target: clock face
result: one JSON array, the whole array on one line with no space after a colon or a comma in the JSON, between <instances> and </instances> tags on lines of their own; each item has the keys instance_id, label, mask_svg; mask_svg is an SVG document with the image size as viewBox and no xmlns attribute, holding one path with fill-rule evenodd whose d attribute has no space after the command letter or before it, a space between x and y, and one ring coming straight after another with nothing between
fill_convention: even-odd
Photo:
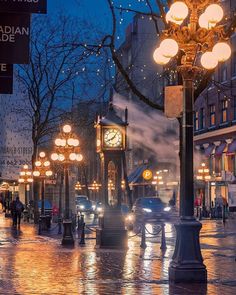
<instances>
[{"instance_id":1,"label":"clock face","mask_svg":"<svg viewBox=\"0 0 236 295\"><path fill-rule=\"evenodd\" d=\"M113 128L112 128L104 131L104 140L105 146L110 147L121 147L122 145L122 132L120 130Z\"/></svg>"}]
</instances>

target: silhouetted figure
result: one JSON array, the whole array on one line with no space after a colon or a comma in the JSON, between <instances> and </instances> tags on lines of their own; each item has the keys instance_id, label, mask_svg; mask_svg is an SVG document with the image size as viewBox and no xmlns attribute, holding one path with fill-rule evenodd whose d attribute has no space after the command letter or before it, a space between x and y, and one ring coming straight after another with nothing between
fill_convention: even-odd
<instances>
[{"instance_id":1,"label":"silhouetted figure","mask_svg":"<svg viewBox=\"0 0 236 295\"><path fill-rule=\"evenodd\" d=\"M16 197L16 200L12 202L11 209L13 221L13 227L18 227L16 226L20 227L21 217L22 212L24 211L24 207L23 203L19 200L19 197Z\"/></svg>"}]
</instances>

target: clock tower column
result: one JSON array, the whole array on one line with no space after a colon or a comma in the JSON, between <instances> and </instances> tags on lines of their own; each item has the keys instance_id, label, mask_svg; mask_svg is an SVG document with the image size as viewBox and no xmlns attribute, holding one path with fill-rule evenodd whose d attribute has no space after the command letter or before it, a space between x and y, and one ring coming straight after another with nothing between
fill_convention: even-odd
<instances>
[{"instance_id":1,"label":"clock tower column","mask_svg":"<svg viewBox=\"0 0 236 295\"><path fill-rule=\"evenodd\" d=\"M105 206L104 215L102 219L101 226L97 231L96 246L102 248L127 248L127 232L125 229L124 221L121 212L122 195L121 186L123 171L123 160L127 145L127 135L126 130L128 125L127 118L127 110L124 122L116 113L112 104L110 103L109 109L107 115L104 117L98 117L95 126L97 133L97 151L100 155L101 165L102 189L102 201ZM111 192L113 196L111 197Z\"/></svg>"}]
</instances>

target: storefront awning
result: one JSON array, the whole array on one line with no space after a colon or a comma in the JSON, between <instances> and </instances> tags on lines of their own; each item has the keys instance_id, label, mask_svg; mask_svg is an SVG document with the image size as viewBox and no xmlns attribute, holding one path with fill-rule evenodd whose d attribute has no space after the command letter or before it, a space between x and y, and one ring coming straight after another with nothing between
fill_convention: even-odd
<instances>
[{"instance_id":1,"label":"storefront awning","mask_svg":"<svg viewBox=\"0 0 236 295\"><path fill-rule=\"evenodd\" d=\"M216 157L220 157L224 151L225 148L227 144L226 142L222 142L219 146L216 147L215 154Z\"/></svg>"},{"instance_id":2,"label":"storefront awning","mask_svg":"<svg viewBox=\"0 0 236 295\"><path fill-rule=\"evenodd\" d=\"M214 144L210 144L205 150L205 155L206 157L210 157L215 147L215 145Z\"/></svg>"},{"instance_id":3,"label":"storefront awning","mask_svg":"<svg viewBox=\"0 0 236 295\"><path fill-rule=\"evenodd\" d=\"M128 176L128 180L129 184L133 184L137 182L138 182L139 178L141 177L144 170L147 169L147 165L142 165L138 167Z\"/></svg>"},{"instance_id":4,"label":"storefront awning","mask_svg":"<svg viewBox=\"0 0 236 295\"><path fill-rule=\"evenodd\" d=\"M236 151L236 140L233 141L233 142L228 145L227 154L228 155L234 155Z\"/></svg>"}]
</instances>

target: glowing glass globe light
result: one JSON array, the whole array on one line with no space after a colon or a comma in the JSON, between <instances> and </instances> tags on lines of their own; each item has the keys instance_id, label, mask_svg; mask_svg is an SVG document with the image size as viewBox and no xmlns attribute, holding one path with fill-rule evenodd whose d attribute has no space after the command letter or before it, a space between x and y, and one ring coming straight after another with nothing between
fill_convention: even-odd
<instances>
[{"instance_id":1,"label":"glowing glass globe light","mask_svg":"<svg viewBox=\"0 0 236 295\"><path fill-rule=\"evenodd\" d=\"M63 128L63 132L68 133L70 133L72 129L70 125L64 125Z\"/></svg>"},{"instance_id":2,"label":"glowing glass globe light","mask_svg":"<svg viewBox=\"0 0 236 295\"><path fill-rule=\"evenodd\" d=\"M76 139L72 138L69 138L67 141L68 145L73 146L75 146L76 142L75 144Z\"/></svg>"},{"instance_id":3,"label":"glowing glass globe light","mask_svg":"<svg viewBox=\"0 0 236 295\"><path fill-rule=\"evenodd\" d=\"M207 17L209 22L212 23L216 23L220 22L223 18L224 14L223 10L221 6L217 4L212 4L208 6L205 11L206 17Z\"/></svg>"},{"instance_id":4,"label":"glowing glass globe light","mask_svg":"<svg viewBox=\"0 0 236 295\"><path fill-rule=\"evenodd\" d=\"M59 157L57 153L53 153L51 156L51 158L53 161L57 161Z\"/></svg>"},{"instance_id":5,"label":"glowing glass globe light","mask_svg":"<svg viewBox=\"0 0 236 295\"><path fill-rule=\"evenodd\" d=\"M154 51L153 56L154 60L157 64L162 65L163 65L167 64L170 60L170 58L167 58L163 56L160 50L160 48L158 48Z\"/></svg>"},{"instance_id":6,"label":"glowing glass globe light","mask_svg":"<svg viewBox=\"0 0 236 295\"><path fill-rule=\"evenodd\" d=\"M223 42L220 42L218 43L214 46L212 51L215 55L219 62L224 62L230 58L231 54L231 48L227 43Z\"/></svg>"},{"instance_id":7,"label":"glowing glass globe light","mask_svg":"<svg viewBox=\"0 0 236 295\"><path fill-rule=\"evenodd\" d=\"M46 156L45 152L40 152L39 156L42 158L44 158Z\"/></svg>"},{"instance_id":8,"label":"glowing glass globe light","mask_svg":"<svg viewBox=\"0 0 236 295\"><path fill-rule=\"evenodd\" d=\"M29 171L27 171L26 174L27 176L31 176L33 174Z\"/></svg>"},{"instance_id":9,"label":"glowing glass globe light","mask_svg":"<svg viewBox=\"0 0 236 295\"><path fill-rule=\"evenodd\" d=\"M72 161L76 160L77 155L75 153L71 153L69 156L69 159Z\"/></svg>"},{"instance_id":10,"label":"glowing glass globe light","mask_svg":"<svg viewBox=\"0 0 236 295\"><path fill-rule=\"evenodd\" d=\"M178 21L172 18L171 13L170 15L170 11L168 11L166 15L166 21L167 23L172 22L176 24L181 25L183 22L183 20Z\"/></svg>"},{"instance_id":11,"label":"glowing glass globe light","mask_svg":"<svg viewBox=\"0 0 236 295\"><path fill-rule=\"evenodd\" d=\"M216 23L213 23L209 22L209 20L206 14L204 12L199 18L199 26L202 28L210 29L216 26Z\"/></svg>"},{"instance_id":12,"label":"glowing glass globe light","mask_svg":"<svg viewBox=\"0 0 236 295\"><path fill-rule=\"evenodd\" d=\"M59 154L58 156L58 160L62 162L63 161L65 160L65 156L63 154Z\"/></svg>"},{"instance_id":13,"label":"glowing glass globe light","mask_svg":"<svg viewBox=\"0 0 236 295\"><path fill-rule=\"evenodd\" d=\"M178 52L179 48L178 44L175 40L168 38L164 40L163 40L160 45L160 51L165 58L171 58L175 56Z\"/></svg>"},{"instance_id":14,"label":"glowing glass globe light","mask_svg":"<svg viewBox=\"0 0 236 295\"><path fill-rule=\"evenodd\" d=\"M57 146L61 146L61 141L63 141L59 138L58 137L55 141L55 145Z\"/></svg>"},{"instance_id":15,"label":"glowing glass globe light","mask_svg":"<svg viewBox=\"0 0 236 295\"><path fill-rule=\"evenodd\" d=\"M33 174L35 177L39 177L40 176L40 172L38 171L34 171Z\"/></svg>"},{"instance_id":16,"label":"glowing glass globe light","mask_svg":"<svg viewBox=\"0 0 236 295\"><path fill-rule=\"evenodd\" d=\"M47 175L48 177L53 175L53 172L51 171L46 171L45 175L46 173L46 177Z\"/></svg>"},{"instance_id":17,"label":"glowing glass globe light","mask_svg":"<svg viewBox=\"0 0 236 295\"><path fill-rule=\"evenodd\" d=\"M66 139L61 139L61 146L64 147L66 146Z\"/></svg>"},{"instance_id":18,"label":"glowing glass globe light","mask_svg":"<svg viewBox=\"0 0 236 295\"><path fill-rule=\"evenodd\" d=\"M20 174L20 176L25 176L27 174L23 171L21 171Z\"/></svg>"},{"instance_id":19,"label":"glowing glass globe light","mask_svg":"<svg viewBox=\"0 0 236 295\"><path fill-rule=\"evenodd\" d=\"M215 55L211 52L206 52L202 55L201 59L201 63L204 68L208 70L210 70L216 68L218 64L218 61Z\"/></svg>"},{"instance_id":20,"label":"glowing glass globe light","mask_svg":"<svg viewBox=\"0 0 236 295\"><path fill-rule=\"evenodd\" d=\"M24 179L21 178L19 179L18 180L19 183L24 183Z\"/></svg>"},{"instance_id":21,"label":"glowing glass globe light","mask_svg":"<svg viewBox=\"0 0 236 295\"><path fill-rule=\"evenodd\" d=\"M33 179L32 178L28 178L27 181L28 183L32 183L33 181Z\"/></svg>"},{"instance_id":22,"label":"glowing glass globe light","mask_svg":"<svg viewBox=\"0 0 236 295\"><path fill-rule=\"evenodd\" d=\"M24 169L28 169L30 167L28 165L24 165L23 168Z\"/></svg>"},{"instance_id":23,"label":"glowing glass globe light","mask_svg":"<svg viewBox=\"0 0 236 295\"><path fill-rule=\"evenodd\" d=\"M185 3L181 1L176 1L178 2L173 3L170 8L170 14L172 18L178 21L182 21L183 20L187 17L189 12L188 7Z\"/></svg>"},{"instance_id":24,"label":"glowing glass globe light","mask_svg":"<svg viewBox=\"0 0 236 295\"><path fill-rule=\"evenodd\" d=\"M36 161L35 164L36 167L39 167L43 164L39 161Z\"/></svg>"},{"instance_id":25,"label":"glowing glass globe light","mask_svg":"<svg viewBox=\"0 0 236 295\"><path fill-rule=\"evenodd\" d=\"M74 139L74 145L75 147L79 146L79 140L78 139Z\"/></svg>"},{"instance_id":26,"label":"glowing glass globe light","mask_svg":"<svg viewBox=\"0 0 236 295\"><path fill-rule=\"evenodd\" d=\"M44 164L45 168L46 167L50 166L50 162L49 161L45 161Z\"/></svg>"},{"instance_id":27,"label":"glowing glass globe light","mask_svg":"<svg viewBox=\"0 0 236 295\"><path fill-rule=\"evenodd\" d=\"M78 161L82 161L83 160L83 156L81 154L77 154L76 157L77 162Z\"/></svg>"}]
</instances>

